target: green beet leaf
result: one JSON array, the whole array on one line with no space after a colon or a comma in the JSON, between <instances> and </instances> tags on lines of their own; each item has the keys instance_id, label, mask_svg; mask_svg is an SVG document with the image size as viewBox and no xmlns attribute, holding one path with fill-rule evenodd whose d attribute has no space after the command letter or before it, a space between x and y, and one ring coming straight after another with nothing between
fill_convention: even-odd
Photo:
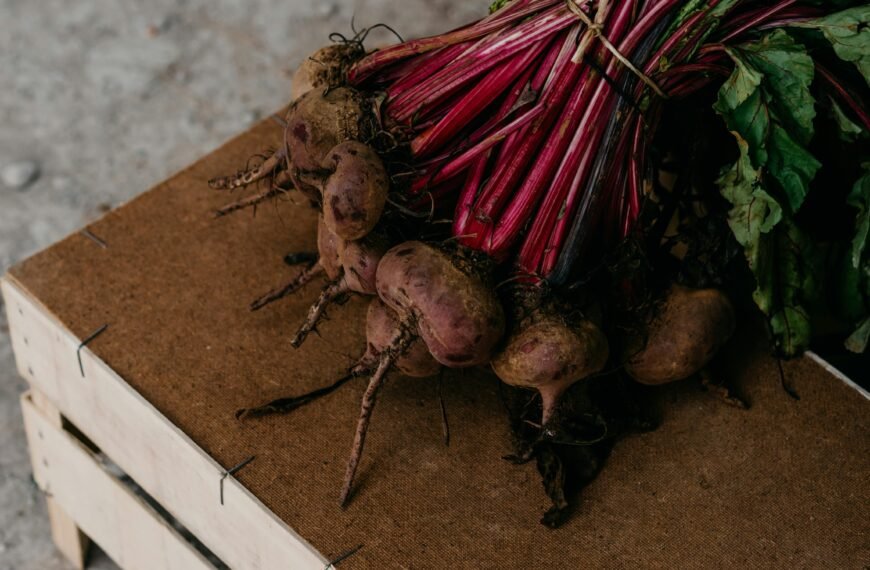
<instances>
[{"instance_id":1,"label":"green beet leaf","mask_svg":"<svg viewBox=\"0 0 870 570\"><path fill-rule=\"evenodd\" d=\"M770 325L778 350L786 357L796 356L808 348L811 337L811 323L807 310L818 298L822 268L821 257L816 244L809 239L791 219L787 219L777 227L774 237L776 241L775 250L777 258L774 269L775 294L778 307L770 316Z\"/></svg>"},{"instance_id":2,"label":"green beet leaf","mask_svg":"<svg viewBox=\"0 0 870 570\"><path fill-rule=\"evenodd\" d=\"M752 164L777 181L782 195L793 213L801 207L809 190L809 186L821 165L806 148L813 136L813 123L815 116L815 101L810 91L814 73L814 65L804 46L796 42L783 30L776 30L757 41L726 49L735 64L735 69L720 90L714 108L722 116L730 130L738 134L747 144Z\"/></svg>"},{"instance_id":3,"label":"green beet leaf","mask_svg":"<svg viewBox=\"0 0 870 570\"><path fill-rule=\"evenodd\" d=\"M762 188L760 178L761 172L753 166L749 156L749 144L738 136L738 143L740 150L740 157L730 170L726 171L718 181L721 193L732 206L728 218L728 224L737 241L743 248L749 266L756 278L757 286L753 296L756 303L765 314L770 314L774 307L770 264L771 260L769 240L764 240L762 235L770 232L782 219L782 209L775 199Z\"/></svg>"},{"instance_id":4,"label":"green beet leaf","mask_svg":"<svg viewBox=\"0 0 870 570\"><path fill-rule=\"evenodd\" d=\"M867 347L870 342L870 317L861 322L853 333L849 336L845 342L846 349L859 354L865 352Z\"/></svg>"},{"instance_id":5,"label":"green beet leaf","mask_svg":"<svg viewBox=\"0 0 870 570\"><path fill-rule=\"evenodd\" d=\"M770 330L778 353L787 357L798 355L808 347L811 336L811 325L807 309L818 297L821 268L820 255L815 244L805 236L776 200L763 187L761 169L754 168L750 155L748 142L737 135L740 156L736 163L718 179L719 190L732 206L728 215L729 226L736 239L743 247L748 264L756 280L756 288L752 295L755 303L768 318Z\"/></svg>"},{"instance_id":6,"label":"green beet leaf","mask_svg":"<svg viewBox=\"0 0 870 570\"><path fill-rule=\"evenodd\" d=\"M840 58L854 64L870 86L870 5L865 4L837 12L833 14L807 22L795 25L795 27L818 29L831 44L833 49Z\"/></svg>"},{"instance_id":7,"label":"green beet leaf","mask_svg":"<svg viewBox=\"0 0 870 570\"><path fill-rule=\"evenodd\" d=\"M868 134L864 129L850 118L837 101L829 97L830 109L830 115L837 127L840 139L850 143L867 136Z\"/></svg>"},{"instance_id":8,"label":"green beet leaf","mask_svg":"<svg viewBox=\"0 0 870 570\"><path fill-rule=\"evenodd\" d=\"M848 204L856 208L858 212L856 220L856 231L852 243L852 263L854 268L859 268L863 254L864 254L870 232L870 163L866 163L862 165L865 170L865 174L856 182L847 198Z\"/></svg>"},{"instance_id":9,"label":"green beet leaf","mask_svg":"<svg viewBox=\"0 0 870 570\"><path fill-rule=\"evenodd\" d=\"M768 156L768 170L774 175L781 185L792 212L797 212L806 197L811 182L815 176L821 165L806 148L791 138L786 130L774 123L771 129Z\"/></svg>"}]
</instances>

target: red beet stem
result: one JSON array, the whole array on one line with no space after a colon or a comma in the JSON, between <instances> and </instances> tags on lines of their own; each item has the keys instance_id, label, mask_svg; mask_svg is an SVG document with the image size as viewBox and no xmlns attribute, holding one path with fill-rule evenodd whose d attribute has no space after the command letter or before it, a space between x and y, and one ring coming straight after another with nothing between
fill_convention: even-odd
<instances>
[{"instance_id":1,"label":"red beet stem","mask_svg":"<svg viewBox=\"0 0 870 570\"><path fill-rule=\"evenodd\" d=\"M768 19L796 3L797 0L782 0L766 10L761 10L752 14L752 15L747 21L725 36L720 42L726 43L739 36L749 30L762 24Z\"/></svg>"},{"instance_id":2,"label":"red beet stem","mask_svg":"<svg viewBox=\"0 0 870 570\"><path fill-rule=\"evenodd\" d=\"M504 153L494 169L496 173L482 193L475 208L474 217L477 221L478 231L482 231L483 226L491 226L492 222L500 213L525 174L540 150L568 99L578 82L584 66L571 63L570 57L560 57L560 65L552 89L547 93L548 97L542 100L539 105L549 111L532 124L510 154ZM575 43L577 34L573 33L564 42L562 52L568 54ZM579 105L583 101L575 101L575 106Z\"/></svg>"},{"instance_id":3,"label":"red beet stem","mask_svg":"<svg viewBox=\"0 0 870 570\"><path fill-rule=\"evenodd\" d=\"M538 145L540 151L531 170L496 224L492 237L484 246L484 250L498 259L504 256L518 238L522 229L526 225L543 195L550 204L546 206L548 212L558 213L559 196L564 197L563 185L567 183L569 176L573 174L572 161L575 169L583 157L578 145L582 140L581 123L590 121L587 106L602 80L600 75L591 73L587 65L577 65L584 69L574 93L566 103L554 106L563 109L562 115L548 139ZM611 38L620 38L628 27L633 13L633 2L623 2L613 16L606 33ZM544 248L544 235L550 235L541 227L540 216L536 216L531 233L538 224L538 236L525 238L535 242L537 246L525 248L527 259L540 257L537 253L533 254L530 249ZM606 56L604 49L599 45L592 57L601 58ZM520 266L532 265L521 261ZM573 150L571 158L565 155ZM541 211L546 207L542 204Z\"/></svg>"},{"instance_id":4,"label":"red beet stem","mask_svg":"<svg viewBox=\"0 0 870 570\"><path fill-rule=\"evenodd\" d=\"M864 107L855 100L852 95L830 72L826 67L816 63L816 69L822 78L833 90L837 98L851 110L860 121L864 129L870 131L870 117Z\"/></svg>"},{"instance_id":5,"label":"red beet stem","mask_svg":"<svg viewBox=\"0 0 870 570\"><path fill-rule=\"evenodd\" d=\"M485 177L490 157L490 153L486 153L479 156L468 174L467 180L461 192L455 211L453 226L452 230L454 236L460 237L460 243L467 245L476 242L476 236L467 235L466 230L468 221L471 217L472 209L479 190Z\"/></svg>"},{"instance_id":6,"label":"red beet stem","mask_svg":"<svg viewBox=\"0 0 870 570\"><path fill-rule=\"evenodd\" d=\"M458 101L441 121L411 141L411 149L414 157L424 157L439 150L461 131L488 106L506 90L528 69L530 64L540 56L548 42L541 41L525 50L519 57L506 61L492 71L463 97Z\"/></svg>"},{"instance_id":7,"label":"red beet stem","mask_svg":"<svg viewBox=\"0 0 870 570\"><path fill-rule=\"evenodd\" d=\"M563 4L510 29L483 40L472 50L459 60L455 61L414 89L401 95L388 104L388 112L393 119L400 123L407 123L424 108L434 104L470 83L506 59L516 57L529 47L578 21Z\"/></svg>"},{"instance_id":8,"label":"red beet stem","mask_svg":"<svg viewBox=\"0 0 870 570\"><path fill-rule=\"evenodd\" d=\"M496 12L472 25L463 27L446 34L409 41L374 52L354 65L348 73L348 81L356 86L386 67L408 57L425 53L444 47L484 37L536 13L558 4L564 0L517 0L506 5L504 9Z\"/></svg>"},{"instance_id":9,"label":"red beet stem","mask_svg":"<svg viewBox=\"0 0 870 570\"><path fill-rule=\"evenodd\" d=\"M471 166L482 153L503 142L496 157L496 162L500 163L507 156L512 154L520 142L524 140L530 124L545 111L549 103L545 101L546 89L550 88L553 78L558 77L570 57L564 57L562 53L566 51L564 45L573 45L579 30L579 26L559 41L554 42L539 66L530 66L516 83L493 118L468 137L468 146L455 156L445 155L432 160L427 166L435 166L435 173L431 176L418 178L412 186L411 193L419 193L432 184L437 184L455 176ZM559 68L559 57L563 60ZM515 117L505 124L511 116Z\"/></svg>"}]
</instances>

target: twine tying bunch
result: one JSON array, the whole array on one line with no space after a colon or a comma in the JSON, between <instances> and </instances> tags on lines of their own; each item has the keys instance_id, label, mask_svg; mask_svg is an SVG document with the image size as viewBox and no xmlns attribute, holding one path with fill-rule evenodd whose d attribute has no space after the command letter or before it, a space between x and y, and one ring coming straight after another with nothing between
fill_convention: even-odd
<instances>
[{"instance_id":1,"label":"twine tying bunch","mask_svg":"<svg viewBox=\"0 0 870 570\"><path fill-rule=\"evenodd\" d=\"M605 19L609 11L609 0L600 0L594 21L581 9L582 0L566 0L567 8L586 25L587 29L580 41L572 61L579 64L582 60L591 43L592 39L598 38L607 50L611 52L616 59L633 73L659 96L666 99L667 95L654 81L639 69L612 44L603 32Z\"/></svg>"}]
</instances>

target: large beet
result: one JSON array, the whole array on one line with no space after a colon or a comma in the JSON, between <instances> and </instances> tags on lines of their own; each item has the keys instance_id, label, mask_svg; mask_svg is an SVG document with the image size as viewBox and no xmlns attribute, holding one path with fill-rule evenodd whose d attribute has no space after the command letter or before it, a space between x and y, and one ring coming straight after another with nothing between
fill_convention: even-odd
<instances>
[{"instance_id":1,"label":"large beet","mask_svg":"<svg viewBox=\"0 0 870 570\"><path fill-rule=\"evenodd\" d=\"M343 87L330 90L323 88L310 91L293 103L287 113L287 125L285 131L285 139L293 166L304 174L322 174L326 160L331 150L339 144L349 140L359 140L364 112L362 107L364 99L361 93L352 88Z\"/></svg>"},{"instance_id":2,"label":"large beet","mask_svg":"<svg viewBox=\"0 0 870 570\"><path fill-rule=\"evenodd\" d=\"M487 363L504 332L505 320L503 309L495 294L480 277L462 271L449 254L433 246L416 241L409 241L390 249L381 260L377 274L377 290L381 299L402 318L415 319L418 331L436 360L449 367L468 367Z\"/></svg>"},{"instance_id":3,"label":"large beet","mask_svg":"<svg viewBox=\"0 0 870 570\"><path fill-rule=\"evenodd\" d=\"M626 371L640 383L654 385L663 384L687 378L699 372L712 358L733 333L735 328L735 317L732 304L724 293L715 289L690 289L680 286L673 286L647 328L645 338L640 335L630 341L625 366Z\"/></svg>"},{"instance_id":4,"label":"large beet","mask_svg":"<svg viewBox=\"0 0 870 570\"><path fill-rule=\"evenodd\" d=\"M364 53L360 45L350 43L336 44L323 47L314 52L299 65L292 78L291 89L292 98L296 100L310 91L322 88L334 88L343 85L346 81L346 72Z\"/></svg>"}]
</instances>

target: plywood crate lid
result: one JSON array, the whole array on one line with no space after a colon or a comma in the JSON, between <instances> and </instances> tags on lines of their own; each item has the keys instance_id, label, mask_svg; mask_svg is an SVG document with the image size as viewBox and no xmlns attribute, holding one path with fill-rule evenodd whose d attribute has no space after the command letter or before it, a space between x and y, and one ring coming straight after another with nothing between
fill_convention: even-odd
<instances>
[{"instance_id":1,"label":"plywood crate lid","mask_svg":"<svg viewBox=\"0 0 870 570\"><path fill-rule=\"evenodd\" d=\"M451 373L445 377L444 392L453 437L449 448L443 445L436 382L432 379L394 379L385 387L375 413L353 500L343 512L337 498L364 385L361 381L293 414L240 423L233 418L238 408L318 387L338 377L363 349L364 300L356 299L329 311L330 320L297 351L288 339L320 288L312 284L301 294L254 314L246 309L250 300L293 274L281 261L284 253L315 249L315 215L300 196L294 194L251 211L215 220L210 213L237 196L209 190L206 179L233 170L280 137L277 126L266 121L88 228L109 246L104 249L78 233L11 269L11 277L81 338L108 321L112 328L88 347L223 466L254 454L257 458L236 477L283 520L327 557L364 545L343 568L624 568L796 567L858 568L870 563L870 485L870 405L863 396L806 358L783 364L801 399L794 402L780 389L776 362L766 356L762 339L740 338L716 371L731 377L754 404L748 412L725 406L689 382L662 390L664 423L656 432L629 437L617 444L599 478L582 493L576 512L560 530L549 530L537 522L548 505L534 465L513 466L500 458L509 451L507 426L495 379L485 372Z\"/></svg>"}]
</instances>

